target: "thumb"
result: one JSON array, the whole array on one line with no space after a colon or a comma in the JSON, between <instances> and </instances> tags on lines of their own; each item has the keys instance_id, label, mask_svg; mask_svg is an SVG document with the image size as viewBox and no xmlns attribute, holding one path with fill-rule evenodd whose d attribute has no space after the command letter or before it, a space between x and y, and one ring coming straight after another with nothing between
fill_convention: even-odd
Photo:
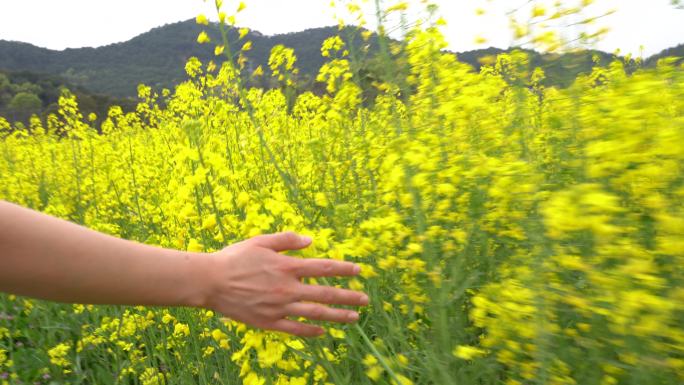
<instances>
[{"instance_id":1,"label":"thumb","mask_svg":"<svg viewBox=\"0 0 684 385\"><path fill-rule=\"evenodd\" d=\"M260 235L253 238L249 241L258 246L270 249L277 252L288 250L296 250L304 248L310 245L313 240L309 237L299 235L293 232L284 232L280 233L265 235Z\"/></svg>"}]
</instances>

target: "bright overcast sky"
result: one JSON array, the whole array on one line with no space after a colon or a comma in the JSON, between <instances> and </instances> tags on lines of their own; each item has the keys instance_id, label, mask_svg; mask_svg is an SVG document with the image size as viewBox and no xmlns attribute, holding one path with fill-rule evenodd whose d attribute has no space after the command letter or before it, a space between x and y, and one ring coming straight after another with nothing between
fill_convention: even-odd
<instances>
[{"instance_id":1,"label":"bright overcast sky","mask_svg":"<svg viewBox=\"0 0 684 385\"><path fill-rule=\"evenodd\" d=\"M210 8L201 0L0 0L0 39L28 42L38 46L57 49L97 46L124 41L158 26L191 18L200 13L212 14ZM609 27L612 31L597 47L611 52L619 48L624 53L631 52L636 54L643 44L647 56L661 50L684 42L684 11L673 8L668 0L597 0L593 12L611 8L617 9L618 13L601 20L600 25ZM449 23L445 31L451 50L460 51L483 47L473 43L478 35L487 38L487 44L505 48L511 44L510 32L505 12L516 5L527 2L522 0L432 0L442 8L440 12ZM238 24L268 34L292 32L336 23L329 0L247 0L247 9L238 16ZM238 0L225 0L226 11L235 9ZM475 10L478 6L490 11L484 16L475 16Z\"/></svg>"}]
</instances>

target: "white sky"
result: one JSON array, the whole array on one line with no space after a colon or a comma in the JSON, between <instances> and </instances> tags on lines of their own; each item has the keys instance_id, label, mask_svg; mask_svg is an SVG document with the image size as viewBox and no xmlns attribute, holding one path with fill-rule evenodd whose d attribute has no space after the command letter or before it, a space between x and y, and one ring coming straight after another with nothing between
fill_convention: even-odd
<instances>
[{"instance_id":1,"label":"white sky","mask_svg":"<svg viewBox=\"0 0 684 385\"><path fill-rule=\"evenodd\" d=\"M214 15L207 3L199 0L0 0L0 39L28 42L38 46L57 49L98 46L125 41L154 27L195 17L199 13ZM611 27L611 33L596 47L611 52L618 48L624 53L637 53L643 44L645 56L684 42L684 11L673 8L668 0L599 0L588 10L595 13L608 8L618 9L617 13L600 21L599 26ZM489 39L485 46L493 45L504 48L511 44L511 34L505 12L527 0L433 0L441 9L440 13L448 22L445 33L452 50L461 51L484 47L474 43L476 35ZM268 34L282 33L335 24L334 12L330 5L330 0L247 0L247 9L238 16L238 24ZM225 0L225 10L229 13L237 7L238 0ZM474 10L479 7L489 10L485 16L475 16ZM397 0L384 0L389 4ZM579 0L564 3L575 3Z\"/></svg>"}]
</instances>

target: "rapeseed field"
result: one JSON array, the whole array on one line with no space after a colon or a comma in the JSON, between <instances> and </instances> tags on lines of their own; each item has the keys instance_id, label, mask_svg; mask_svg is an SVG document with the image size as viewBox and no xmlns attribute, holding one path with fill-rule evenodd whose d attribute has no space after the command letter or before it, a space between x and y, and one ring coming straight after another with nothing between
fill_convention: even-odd
<instances>
[{"instance_id":1,"label":"rapeseed field","mask_svg":"<svg viewBox=\"0 0 684 385\"><path fill-rule=\"evenodd\" d=\"M684 384L684 68L673 60L663 60L654 68L628 68L620 58L579 77L567 88L545 87L543 68L534 68L523 50L500 55L476 71L447 52L439 18L427 18L398 42L379 38L379 54L385 66L383 78L373 80L371 99L355 71L351 46L344 36L329 38L321 49L327 60L318 77L326 92L296 92L297 54L282 45L273 50L268 68L247 69L244 53L252 47L247 40L228 41L227 27L233 22L228 6L216 1L222 41L201 33L197 40L218 55L215 62L203 63L193 58L186 63L187 80L174 89L158 93L140 84L137 110L127 113L114 107L98 126L96 116L81 116L75 96L65 91L57 113L18 128L0 117L0 198L124 238L180 250L214 252L229 244L259 234L290 230L311 236L315 244L294 255L352 261L363 266L360 278L319 282L368 292L371 302L356 325L328 325L325 337L308 339L254 329L205 309L64 305L0 294L0 384L242 384L246 385L417 384L594 385ZM548 50L565 49L561 41L548 32L527 30L521 23L515 33ZM273 89L249 88L246 78L272 75L280 86ZM554 11L536 7L532 16L542 18ZM401 3L382 12L403 12Z\"/></svg>"}]
</instances>

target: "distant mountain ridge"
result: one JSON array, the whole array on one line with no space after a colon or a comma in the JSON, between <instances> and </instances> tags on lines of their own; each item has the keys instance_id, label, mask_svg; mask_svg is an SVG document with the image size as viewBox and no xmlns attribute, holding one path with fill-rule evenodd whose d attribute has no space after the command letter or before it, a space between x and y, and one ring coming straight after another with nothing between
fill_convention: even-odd
<instances>
[{"instance_id":1,"label":"distant mountain ridge","mask_svg":"<svg viewBox=\"0 0 684 385\"><path fill-rule=\"evenodd\" d=\"M207 27L197 25L193 19L155 28L128 41L95 48L82 48L57 51L37 47L30 44L0 40L0 69L8 71L26 71L58 75L70 82L95 92L120 97L135 96L137 84L142 83L158 88L170 88L186 79L184 64L188 58L194 56L205 62L217 59L211 46L201 45L196 42L196 36ZM325 39L337 33L337 27L325 27L288 34L272 36L266 36L256 32L250 32L247 39L253 41L253 48L246 56L254 63L266 65L273 45L282 44L294 48L299 59L297 64L303 74L315 74L325 60L320 53L320 46ZM231 41L237 41L237 29L230 29L229 34ZM217 30L210 30L209 33L216 42L219 38Z\"/></svg>"},{"instance_id":2,"label":"distant mountain ridge","mask_svg":"<svg viewBox=\"0 0 684 385\"><path fill-rule=\"evenodd\" d=\"M193 55L203 61L216 60L211 46L196 44L196 36L207 27L197 25L192 19L155 28L128 41L95 48L81 48L56 51L38 47L25 43L0 40L0 70L11 71L26 71L60 76L70 83L84 88L94 93L120 97L135 97L137 85L141 82L158 89L170 88L187 78L183 69L186 60ZM262 65L266 66L271 49L280 44L293 48L298 58L297 66L303 78L312 79L326 59L320 55L320 46L325 39L339 33L337 26L311 29L295 33L267 36L255 31L249 33L247 39L253 41L253 49L246 54L253 66ZM562 57L543 55L531 51L533 64L544 66L555 85L568 85L579 73L592 69L592 55L599 55L604 63L614 57L606 52L594 51ZM506 51L493 48L458 53L459 60L479 68L481 58ZM684 56L684 44L647 59L647 64L652 63L661 55ZM219 40L216 26L208 31L213 40ZM230 29L229 34L231 41L237 41L237 29Z\"/></svg>"}]
</instances>

